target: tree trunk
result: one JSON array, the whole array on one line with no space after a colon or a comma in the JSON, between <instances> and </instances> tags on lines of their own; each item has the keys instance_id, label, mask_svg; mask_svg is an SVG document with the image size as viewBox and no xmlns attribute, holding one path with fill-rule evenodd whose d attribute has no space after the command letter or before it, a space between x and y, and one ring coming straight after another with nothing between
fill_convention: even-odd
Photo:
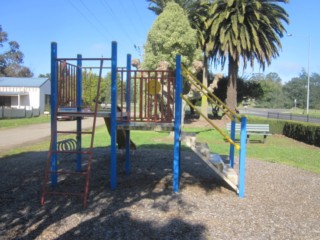
<instances>
[{"instance_id":1,"label":"tree trunk","mask_svg":"<svg viewBox=\"0 0 320 240\"><path fill-rule=\"evenodd\" d=\"M203 72L203 76L202 82L205 87L208 87L208 63L206 54L204 54L204 59ZM204 95L202 95L201 102L201 112L206 116L208 116L208 101L206 96ZM201 115L200 118L202 118Z\"/></svg>"},{"instance_id":2,"label":"tree trunk","mask_svg":"<svg viewBox=\"0 0 320 240\"><path fill-rule=\"evenodd\" d=\"M238 70L239 66L238 65L238 61L233 59L230 55L229 58L229 63L228 70L229 76L227 88L227 94L226 103L229 108L234 111L236 111L235 110L237 106L237 84Z\"/></svg>"}]
</instances>

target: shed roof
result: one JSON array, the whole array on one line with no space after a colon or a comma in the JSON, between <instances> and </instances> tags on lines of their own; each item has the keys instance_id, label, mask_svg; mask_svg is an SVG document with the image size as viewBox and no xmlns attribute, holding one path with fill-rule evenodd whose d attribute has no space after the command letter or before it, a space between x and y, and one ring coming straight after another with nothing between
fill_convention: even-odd
<instances>
[{"instance_id":1,"label":"shed roof","mask_svg":"<svg viewBox=\"0 0 320 240\"><path fill-rule=\"evenodd\" d=\"M36 78L12 77L0 77L0 87L40 87L46 82L50 80L47 78Z\"/></svg>"}]
</instances>

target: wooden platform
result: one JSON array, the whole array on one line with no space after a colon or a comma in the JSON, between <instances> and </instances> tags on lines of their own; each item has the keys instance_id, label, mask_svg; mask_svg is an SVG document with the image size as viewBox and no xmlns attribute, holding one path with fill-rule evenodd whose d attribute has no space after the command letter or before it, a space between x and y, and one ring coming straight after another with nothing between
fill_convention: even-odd
<instances>
[{"instance_id":1,"label":"wooden platform","mask_svg":"<svg viewBox=\"0 0 320 240\"><path fill-rule=\"evenodd\" d=\"M149 122L119 122L117 123L117 127L118 129L129 130L144 130L163 131L173 131L174 129L174 123L167 123Z\"/></svg>"},{"instance_id":2,"label":"wooden platform","mask_svg":"<svg viewBox=\"0 0 320 240\"><path fill-rule=\"evenodd\" d=\"M174 123L147 122L124 122L118 121L117 123L117 127L118 129L127 130L144 130L163 131L173 131L174 129ZM92 117L94 116L94 112L86 111L78 111L66 109L62 109L57 112L58 116L79 117ZM112 117L111 116L111 112L109 111L100 111L98 112L97 113L97 117L108 118ZM126 113L122 113L118 112L117 115L118 118L122 117L126 118Z\"/></svg>"}]
</instances>

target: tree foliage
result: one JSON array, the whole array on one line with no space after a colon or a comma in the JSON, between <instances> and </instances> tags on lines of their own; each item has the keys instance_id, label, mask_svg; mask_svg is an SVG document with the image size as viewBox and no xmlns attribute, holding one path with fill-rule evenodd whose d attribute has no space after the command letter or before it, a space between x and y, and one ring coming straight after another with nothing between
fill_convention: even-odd
<instances>
[{"instance_id":1,"label":"tree foliage","mask_svg":"<svg viewBox=\"0 0 320 240\"><path fill-rule=\"evenodd\" d=\"M236 94L237 96L237 76L239 67L240 59L242 59L244 68L246 68L248 61L253 68L255 60L264 69L266 65L270 64L272 59L277 57L281 48L281 44L280 39L286 31L283 24L289 22L288 15L286 12L278 3L286 3L288 0L244 0L240 1L234 0L216 0L211 4L209 23L212 24L211 31L211 35L213 44L211 52L211 55L215 64L220 64L224 66L227 60L229 61L228 70L229 74L227 105L233 110L237 105Z\"/></svg>"},{"instance_id":2,"label":"tree foliage","mask_svg":"<svg viewBox=\"0 0 320 240\"><path fill-rule=\"evenodd\" d=\"M30 69L24 66L22 66L23 62L24 54L20 51L20 47L17 41L9 41L7 32L2 31L2 27L0 24L0 48L4 48L7 43L8 47L7 50L0 52L0 76L11 77L29 77L33 76L33 74L30 70Z\"/></svg>"},{"instance_id":3,"label":"tree foliage","mask_svg":"<svg viewBox=\"0 0 320 240\"><path fill-rule=\"evenodd\" d=\"M90 70L86 70L82 72L82 98L84 106L89 107L93 109L97 92L97 91L99 76L98 74L93 72ZM102 77L100 87L98 102L102 104L106 104L111 103L111 72L108 72L106 76ZM121 85L124 84L120 79L120 75L118 73L117 76L117 84L118 94L117 92L118 99L121 98L121 88L125 88L126 87Z\"/></svg>"},{"instance_id":4,"label":"tree foliage","mask_svg":"<svg viewBox=\"0 0 320 240\"><path fill-rule=\"evenodd\" d=\"M298 77L293 78L288 82L284 85L283 90L284 94L286 95L289 100L290 106L293 106L294 102L295 98L296 99L297 107L306 109L307 103L307 82L308 76L305 70L302 70L302 71ZM313 73L310 77L310 88L309 105L311 109L320 109L320 76L319 74Z\"/></svg>"},{"instance_id":5,"label":"tree foliage","mask_svg":"<svg viewBox=\"0 0 320 240\"><path fill-rule=\"evenodd\" d=\"M145 48L143 67L149 69L155 69L160 61L168 61L171 68L175 66L175 58L177 54L181 54L184 65L190 66L194 58L196 49L196 32L191 27L186 14L182 8L177 3L169 2L166 6L161 14L157 18L149 32Z\"/></svg>"},{"instance_id":6,"label":"tree foliage","mask_svg":"<svg viewBox=\"0 0 320 240\"><path fill-rule=\"evenodd\" d=\"M283 86L281 82L281 79L277 73L272 72L266 75L260 74L259 74L252 78L259 83L263 91L263 95L259 98L257 102L257 106L261 107L270 108L283 108L285 107L288 100L284 94L283 93Z\"/></svg>"},{"instance_id":7,"label":"tree foliage","mask_svg":"<svg viewBox=\"0 0 320 240\"><path fill-rule=\"evenodd\" d=\"M45 73L47 74L39 74L38 77L41 78L46 78L51 79L51 74L49 73Z\"/></svg>"},{"instance_id":8,"label":"tree foliage","mask_svg":"<svg viewBox=\"0 0 320 240\"><path fill-rule=\"evenodd\" d=\"M237 101L240 102L246 101L246 100L250 99L259 100L262 96L263 98L263 90L261 85L258 81L251 79L247 79L240 77L238 77L237 82L238 88ZM214 93L218 98L219 96L220 100L225 101L227 97L227 91L228 77L223 77L218 83L218 87L215 91Z\"/></svg>"},{"instance_id":9,"label":"tree foliage","mask_svg":"<svg viewBox=\"0 0 320 240\"><path fill-rule=\"evenodd\" d=\"M192 12L194 9L194 5L200 1L196 0L147 0L148 3L149 1L149 6L148 8L156 14L158 15L162 13L164 9L169 2L173 2L177 3L180 7L187 11L187 13Z\"/></svg>"},{"instance_id":10,"label":"tree foliage","mask_svg":"<svg viewBox=\"0 0 320 240\"><path fill-rule=\"evenodd\" d=\"M265 75L260 73L258 74L253 74L249 80L259 83L263 91L263 92L256 103L258 107L273 108L291 108L295 107L295 99L296 101L296 107L306 109L307 101L307 83L308 75L304 69L298 76L293 78L289 81L283 84L282 85L281 79L278 74L272 72ZM320 109L320 74L313 73L310 77L310 109Z\"/></svg>"}]
</instances>

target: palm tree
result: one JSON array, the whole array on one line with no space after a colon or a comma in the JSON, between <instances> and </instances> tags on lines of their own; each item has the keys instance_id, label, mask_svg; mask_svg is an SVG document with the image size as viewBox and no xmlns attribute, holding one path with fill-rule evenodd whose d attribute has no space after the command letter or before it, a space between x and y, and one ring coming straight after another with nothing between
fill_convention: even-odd
<instances>
[{"instance_id":1,"label":"palm tree","mask_svg":"<svg viewBox=\"0 0 320 240\"><path fill-rule=\"evenodd\" d=\"M229 64L228 69L229 76L226 103L231 109L235 109L237 105L237 78L240 62L242 60L244 70L249 62L252 68L256 60L264 71L266 64L270 65L272 59L279 56L279 51L282 47L279 37L283 37L285 30L283 23L289 23L289 18L287 12L277 3L287 3L289 0L215 0L211 5L210 14L210 18L212 25L210 28L213 45L210 54L215 64L221 64L223 69L227 59Z\"/></svg>"},{"instance_id":2,"label":"palm tree","mask_svg":"<svg viewBox=\"0 0 320 240\"><path fill-rule=\"evenodd\" d=\"M201 50L203 57L203 67L202 84L207 87L208 85L208 80L209 72L208 67L210 58L211 58L209 50L213 47L213 43L210 36L211 31L210 27L213 26L209 17L210 1L198 1L191 6L190 7L189 16L189 20L191 25L197 32L197 46ZM202 96L201 111L206 116L208 112L208 107L207 98L205 95Z\"/></svg>"}]
</instances>

